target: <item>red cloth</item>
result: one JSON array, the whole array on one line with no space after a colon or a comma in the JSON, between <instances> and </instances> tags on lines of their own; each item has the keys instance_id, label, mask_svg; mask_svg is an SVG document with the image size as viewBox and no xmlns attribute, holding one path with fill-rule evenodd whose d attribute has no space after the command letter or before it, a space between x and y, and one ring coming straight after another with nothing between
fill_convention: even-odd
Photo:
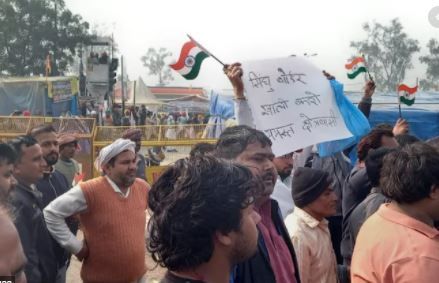
<instances>
[{"instance_id":1,"label":"red cloth","mask_svg":"<svg viewBox=\"0 0 439 283\"><path fill-rule=\"evenodd\" d=\"M261 219L260 223L258 223L258 227L263 237L269 255L271 267L273 270L275 277L277 283L296 283L294 266L292 257L287 245L282 237L278 232L272 220L271 213L271 202L269 200L258 209Z\"/></svg>"}]
</instances>

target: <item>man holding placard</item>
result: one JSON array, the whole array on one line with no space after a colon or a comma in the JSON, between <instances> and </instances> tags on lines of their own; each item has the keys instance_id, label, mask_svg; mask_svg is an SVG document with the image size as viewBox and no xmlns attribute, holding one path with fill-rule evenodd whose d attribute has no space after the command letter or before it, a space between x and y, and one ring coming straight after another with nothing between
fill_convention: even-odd
<instances>
[{"instance_id":1,"label":"man holding placard","mask_svg":"<svg viewBox=\"0 0 439 283\"><path fill-rule=\"evenodd\" d=\"M261 220L257 226L260 233L258 241L258 250L257 254L245 262L238 264L235 270L234 279L234 283L273 283L277 282L288 283L300 283L299 272L295 252L288 233L283 221L277 201L270 199L276 182L277 174L272 161L274 157L272 150L272 142L263 132L247 126L243 125L226 128L220 136L216 145L216 156L222 158L235 161L249 168L254 175L258 177L263 185L262 191L258 192L255 198L255 210L261 215Z\"/></svg>"},{"instance_id":2,"label":"man holding placard","mask_svg":"<svg viewBox=\"0 0 439 283\"><path fill-rule=\"evenodd\" d=\"M277 201L279 205L283 219L285 219L287 215L293 212L294 204L291 194L291 176L289 176L293 168L293 156L294 152L291 152L276 158L272 159L278 173L278 177L271 197ZM235 97L235 115L239 125L246 125L254 128L255 126L249 105L244 95L244 85L242 79L242 69L240 63L234 63L223 70L231 82L234 89Z\"/></svg>"}]
</instances>

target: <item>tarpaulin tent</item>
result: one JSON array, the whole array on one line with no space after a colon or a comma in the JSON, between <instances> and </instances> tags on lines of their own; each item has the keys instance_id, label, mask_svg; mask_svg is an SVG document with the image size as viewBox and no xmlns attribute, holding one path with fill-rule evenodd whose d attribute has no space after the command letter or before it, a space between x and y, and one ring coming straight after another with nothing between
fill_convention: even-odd
<instances>
[{"instance_id":1,"label":"tarpaulin tent","mask_svg":"<svg viewBox=\"0 0 439 283\"><path fill-rule=\"evenodd\" d=\"M129 81L127 84L124 95L125 95L125 105L129 106L136 105L136 106L145 105L150 111L156 112L160 106L167 104L162 102L155 98L149 89L140 77L139 77L137 81ZM121 85L119 81L115 87L115 102L120 104L122 103L121 96L122 98L121 89Z\"/></svg>"},{"instance_id":2,"label":"tarpaulin tent","mask_svg":"<svg viewBox=\"0 0 439 283\"><path fill-rule=\"evenodd\" d=\"M25 77L21 78L4 78L0 79L0 98L2 103L0 103L0 115L9 115L15 110L30 111L32 115L51 116L59 116L67 114L77 115L77 96L79 91L78 86L78 81L77 77Z\"/></svg>"},{"instance_id":3,"label":"tarpaulin tent","mask_svg":"<svg viewBox=\"0 0 439 283\"><path fill-rule=\"evenodd\" d=\"M439 111L421 109L417 108L405 108L402 112L402 117L408 121L410 129L410 133L414 135L423 140L425 140L434 137L439 136ZM381 123L386 123L394 125L399 117L399 112L397 107L390 108L372 109L369 119L371 126L373 127Z\"/></svg>"}]
</instances>

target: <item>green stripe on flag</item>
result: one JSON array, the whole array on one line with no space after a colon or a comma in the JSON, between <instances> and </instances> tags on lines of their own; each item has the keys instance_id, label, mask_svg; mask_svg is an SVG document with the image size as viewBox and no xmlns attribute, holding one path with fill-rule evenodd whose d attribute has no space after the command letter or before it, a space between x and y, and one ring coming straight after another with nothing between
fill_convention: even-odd
<instances>
[{"instance_id":1,"label":"green stripe on flag","mask_svg":"<svg viewBox=\"0 0 439 283\"><path fill-rule=\"evenodd\" d=\"M367 71L366 68L367 67L361 66L363 67L359 67L356 71L352 73L348 73L347 75L349 79L353 79L359 74Z\"/></svg>"},{"instance_id":2,"label":"green stripe on flag","mask_svg":"<svg viewBox=\"0 0 439 283\"><path fill-rule=\"evenodd\" d=\"M401 102L409 106L413 105L415 101L414 97L413 99L408 99L403 96L400 96L400 102Z\"/></svg>"},{"instance_id":3,"label":"green stripe on flag","mask_svg":"<svg viewBox=\"0 0 439 283\"><path fill-rule=\"evenodd\" d=\"M197 54L195 58L195 63L189 73L185 75L183 75L184 78L188 80L192 80L196 78L198 75L201 65L202 61L206 58L209 57L205 52L201 52Z\"/></svg>"}]
</instances>

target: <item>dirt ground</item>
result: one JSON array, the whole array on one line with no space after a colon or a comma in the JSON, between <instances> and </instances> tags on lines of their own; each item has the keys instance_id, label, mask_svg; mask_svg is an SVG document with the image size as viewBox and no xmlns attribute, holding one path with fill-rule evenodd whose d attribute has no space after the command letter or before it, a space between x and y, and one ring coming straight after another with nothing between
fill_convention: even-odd
<instances>
[{"instance_id":1,"label":"dirt ground","mask_svg":"<svg viewBox=\"0 0 439 283\"><path fill-rule=\"evenodd\" d=\"M165 269L159 267L155 267L156 265L148 254L146 254L145 257L146 264L148 268L147 279L148 277L148 283L158 283L165 273ZM67 272L67 278L66 283L78 283L82 282L80 277L81 263L76 259L73 255L69 268ZM78 238L82 239L82 235L81 231L78 231Z\"/></svg>"}]
</instances>

